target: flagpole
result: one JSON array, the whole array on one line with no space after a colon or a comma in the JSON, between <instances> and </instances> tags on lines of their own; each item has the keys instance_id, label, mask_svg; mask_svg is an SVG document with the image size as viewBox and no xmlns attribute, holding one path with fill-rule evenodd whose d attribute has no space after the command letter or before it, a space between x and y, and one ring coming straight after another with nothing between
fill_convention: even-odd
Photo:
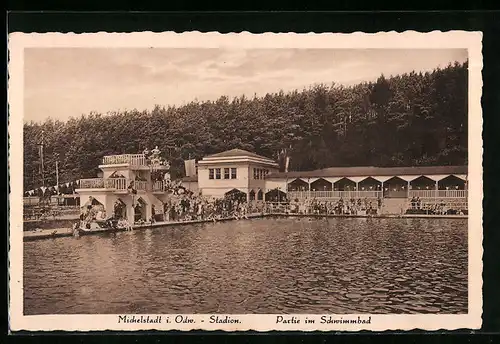
<instances>
[{"instance_id":1,"label":"flagpole","mask_svg":"<svg viewBox=\"0 0 500 344\"><path fill-rule=\"evenodd\" d=\"M42 139L40 151L41 159L41 170L42 186L45 186L44 169L44 132L42 129Z\"/></svg>"},{"instance_id":2,"label":"flagpole","mask_svg":"<svg viewBox=\"0 0 500 344\"><path fill-rule=\"evenodd\" d=\"M59 175L58 166L58 162L57 159L55 163L56 175L56 186L58 194L59 194Z\"/></svg>"}]
</instances>

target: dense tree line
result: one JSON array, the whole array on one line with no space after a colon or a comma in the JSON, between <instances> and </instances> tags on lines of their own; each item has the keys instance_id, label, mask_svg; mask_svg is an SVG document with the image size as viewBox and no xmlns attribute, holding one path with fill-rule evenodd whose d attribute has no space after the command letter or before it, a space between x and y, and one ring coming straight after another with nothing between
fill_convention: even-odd
<instances>
[{"instance_id":1,"label":"dense tree line","mask_svg":"<svg viewBox=\"0 0 500 344\"><path fill-rule=\"evenodd\" d=\"M290 170L308 170L336 166L367 166L454 165L467 164L467 152L468 62L425 73L414 72L387 78L381 75L376 82L359 84L351 87L318 85L300 91L280 92L250 99L244 96L231 100L223 96L215 101L193 102L180 107L156 107L151 111L132 111L111 113L104 115L94 113L64 122L50 119L40 123L31 122L24 125L24 185L26 191L41 185L38 145L43 141L46 185L55 185L55 160L59 161L60 183L96 176L103 155L135 153L158 146L171 164L173 177L183 174L183 159L192 158L199 159L206 155L234 148L241 148L283 161L283 151L290 155Z\"/></svg>"}]
</instances>

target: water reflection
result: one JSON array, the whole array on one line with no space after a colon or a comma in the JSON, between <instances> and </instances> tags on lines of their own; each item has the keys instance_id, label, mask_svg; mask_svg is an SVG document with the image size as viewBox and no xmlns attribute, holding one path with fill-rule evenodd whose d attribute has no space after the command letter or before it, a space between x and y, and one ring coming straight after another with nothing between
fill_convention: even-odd
<instances>
[{"instance_id":1,"label":"water reflection","mask_svg":"<svg viewBox=\"0 0 500 344\"><path fill-rule=\"evenodd\" d=\"M467 221L454 219L303 219L266 219L154 229L105 235L26 242L24 246L24 314L197 313L428 313L467 313Z\"/></svg>"}]
</instances>

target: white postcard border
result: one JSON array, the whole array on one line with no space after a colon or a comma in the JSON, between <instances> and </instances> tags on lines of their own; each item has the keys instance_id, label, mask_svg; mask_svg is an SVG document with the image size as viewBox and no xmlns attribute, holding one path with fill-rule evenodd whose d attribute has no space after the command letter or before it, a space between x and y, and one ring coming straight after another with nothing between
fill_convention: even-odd
<instances>
[{"instance_id":1,"label":"white postcard border","mask_svg":"<svg viewBox=\"0 0 500 344\"><path fill-rule=\"evenodd\" d=\"M413 31L402 32L334 34L329 33L317 34L274 33L252 34L247 32L226 34L193 32L177 33L172 32L158 33L145 32L139 33L97 33L75 34L53 33L13 33L9 35L9 71L8 94L10 116L8 121L9 141L10 212L9 245L9 326L12 331L26 330L31 331L89 331L110 330L125 331L148 330L183 330L268 331L272 330L287 331L349 331L370 330L374 331L423 329L430 330L477 329L481 327L482 303L482 161L482 112L481 105L482 83L482 70L481 33L458 31L421 33ZM347 315L319 314L281 315L287 319L294 317L301 323L276 323L278 315L261 314L226 315L233 319L238 319L241 323L210 323L210 315L195 314L182 316L194 319L195 323L176 323L176 315L161 314L162 320L168 318L170 322L137 324L119 322L121 315L45 315L23 316L23 228L22 216L23 178L23 90L24 76L23 69L24 49L39 47L91 47L112 48L139 47L248 48L276 48L395 49L427 49L466 48L469 52L469 181L468 289L469 301L469 313L461 315L377 315L359 314ZM370 320L369 324L321 323L321 315L339 320ZM315 323L306 323L306 319L314 319ZM151 320L157 315L149 314ZM219 314L219 318L227 317Z\"/></svg>"}]
</instances>

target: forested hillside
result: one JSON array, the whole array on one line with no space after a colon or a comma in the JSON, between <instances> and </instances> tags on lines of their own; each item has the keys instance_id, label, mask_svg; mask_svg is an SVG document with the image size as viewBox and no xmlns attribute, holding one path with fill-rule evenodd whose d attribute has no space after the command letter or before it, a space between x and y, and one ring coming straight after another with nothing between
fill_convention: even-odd
<instances>
[{"instance_id":1,"label":"forested hillside","mask_svg":"<svg viewBox=\"0 0 500 344\"><path fill-rule=\"evenodd\" d=\"M38 148L43 132L46 185L55 185L55 160L59 161L60 183L69 182L79 178L95 177L103 155L137 153L157 145L172 164L172 176L180 176L183 172L183 159L190 157L198 159L205 155L235 148L240 148L278 159L278 152L288 148L291 170L308 170L334 166L362 166L458 165L467 163L467 64L456 64L428 73L410 73L388 78L381 76L376 82L359 84L351 87L321 85L288 93L280 92L262 97L229 99L224 96L215 101L200 102L194 101L181 107L157 106L151 111L134 111L105 114L90 114L64 122L49 119L42 123L25 123L24 128L24 186L26 191L41 186Z\"/></svg>"}]
</instances>

